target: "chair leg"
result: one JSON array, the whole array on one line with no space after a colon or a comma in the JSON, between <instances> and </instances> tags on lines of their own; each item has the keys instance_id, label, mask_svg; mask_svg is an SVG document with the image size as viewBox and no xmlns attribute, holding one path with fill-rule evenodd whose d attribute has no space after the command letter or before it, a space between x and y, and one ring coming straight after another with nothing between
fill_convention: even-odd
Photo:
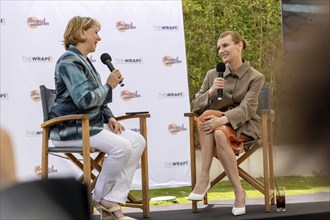
<instances>
[{"instance_id":1,"label":"chair leg","mask_svg":"<svg viewBox=\"0 0 330 220\"><path fill-rule=\"evenodd\" d=\"M196 155L194 141L194 119L191 115L189 118L190 142L190 156L191 174L191 184L192 190L193 190L196 184L197 175L196 174ZM192 210L194 213L198 211L197 205L197 201L193 200L192 203Z\"/></svg>"},{"instance_id":2,"label":"chair leg","mask_svg":"<svg viewBox=\"0 0 330 220\"><path fill-rule=\"evenodd\" d=\"M48 177L48 142L49 142L48 138L49 132L49 128L43 128L42 145L42 159L41 168L42 172L41 174L43 179L47 179Z\"/></svg>"},{"instance_id":3,"label":"chair leg","mask_svg":"<svg viewBox=\"0 0 330 220\"><path fill-rule=\"evenodd\" d=\"M271 196L270 194L271 201L271 205L274 205L275 203L275 187L274 170L274 164L273 149L273 145L272 128L272 122L271 120L268 124L269 140L269 152L268 150L269 158L269 172L270 184Z\"/></svg>"},{"instance_id":4,"label":"chair leg","mask_svg":"<svg viewBox=\"0 0 330 220\"><path fill-rule=\"evenodd\" d=\"M252 186L256 189L260 191L263 195L265 192L264 185L261 183L259 181L249 174L244 170L240 167L238 167L239 175L241 177Z\"/></svg>"},{"instance_id":5,"label":"chair leg","mask_svg":"<svg viewBox=\"0 0 330 220\"><path fill-rule=\"evenodd\" d=\"M89 117L87 116L82 118L82 135L83 155L83 168L84 178L84 182L87 188L87 197L90 205L89 206L89 212L91 218L93 210L92 208L91 201L92 201L91 196L91 166L90 149L90 145L89 126Z\"/></svg>"},{"instance_id":6,"label":"chair leg","mask_svg":"<svg viewBox=\"0 0 330 220\"><path fill-rule=\"evenodd\" d=\"M145 217L149 217L150 213L150 205L149 190L149 186L148 167L148 155L147 136L147 131L146 118L144 117L140 118L139 122L140 126L140 132L143 137L144 137L146 141L146 145L143 153L141 157L141 165L142 185L142 202L143 216Z\"/></svg>"},{"instance_id":7,"label":"chair leg","mask_svg":"<svg viewBox=\"0 0 330 220\"><path fill-rule=\"evenodd\" d=\"M196 184L196 172L195 155L195 149L192 149L191 154L191 187L192 185L191 190L193 190ZM195 214L198 211L197 202L196 200L192 200L192 210ZM193 158L195 159L192 159Z\"/></svg>"},{"instance_id":8,"label":"chair leg","mask_svg":"<svg viewBox=\"0 0 330 220\"><path fill-rule=\"evenodd\" d=\"M267 122L267 115L263 114L262 117L262 136L263 144L262 142L263 155L263 159L264 179L264 187L265 205L265 212L270 212L270 189L269 166L269 145L268 141Z\"/></svg>"},{"instance_id":9,"label":"chair leg","mask_svg":"<svg viewBox=\"0 0 330 220\"><path fill-rule=\"evenodd\" d=\"M191 186L191 191L193 191L194 187L195 187L197 178L196 167L196 153L193 145L193 149L190 150L192 150L191 157L191 184L192 188ZM196 200L192 200L192 210L194 213L198 211L197 201Z\"/></svg>"},{"instance_id":10,"label":"chair leg","mask_svg":"<svg viewBox=\"0 0 330 220\"><path fill-rule=\"evenodd\" d=\"M145 148L141 158L141 166L142 184L142 196L143 212L143 216L145 217L149 217L150 213L149 193L148 172L148 161L147 148Z\"/></svg>"}]
</instances>

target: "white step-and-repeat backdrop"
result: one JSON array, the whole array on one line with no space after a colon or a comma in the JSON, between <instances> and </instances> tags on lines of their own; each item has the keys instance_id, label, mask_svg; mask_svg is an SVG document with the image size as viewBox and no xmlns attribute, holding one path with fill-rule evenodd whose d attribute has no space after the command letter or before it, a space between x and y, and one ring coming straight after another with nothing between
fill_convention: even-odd
<instances>
[{"instance_id":1,"label":"white step-and-repeat backdrop","mask_svg":"<svg viewBox=\"0 0 330 220\"><path fill-rule=\"evenodd\" d=\"M89 56L102 78L104 83L110 71L100 60L100 55L105 52L111 55L114 66L120 70L124 76L125 87L116 87L113 102L109 106L117 117L131 111L149 111L152 117L147 120L148 136L149 171L149 182L151 188L175 187L190 185L188 120L182 115L189 110L189 99L185 47L182 9L181 0L167 1L35 1L1 1L1 89L0 93L1 115L1 126L9 132L12 138L17 166L17 175L20 181L32 180L40 177L41 153L41 135L42 111L40 99L39 85L43 84L50 88L54 88L54 68L56 60L65 51L62 42L64 30L68 20L77 15L93 17L100 21L102 27L99 33L102 39L98 45L97 51ZM73 175L78 176L78 169L70 162L51 155L49 166L50 177ZM136 189L140 188L140 169L138 169L134 178L132 188ZM131 120L124 123L127 129L138 131L137 121Z\"/></svg>"}]
</instances>

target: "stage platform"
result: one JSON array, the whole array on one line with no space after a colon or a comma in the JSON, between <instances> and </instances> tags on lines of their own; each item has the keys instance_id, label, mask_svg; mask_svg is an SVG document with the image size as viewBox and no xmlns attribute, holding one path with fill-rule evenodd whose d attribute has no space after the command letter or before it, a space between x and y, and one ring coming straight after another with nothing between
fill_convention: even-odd
<instances>
[{"instance_id":1,"label":"stage platform","mask_svg":"<svg viewBox=\"0 0 330 220\"><path fill-rule=\"evenodd\" d=\"M138 209L128 208L123 209L125 214L138 219L161 220L217 220L222 219L226 220L235 219L296 219L300 220L329 219L330 215L330 191L324 191L324 192L302 195L286 195L286 212L277 212L274 204L271 208L271 212L267 213L264 212L263 198L253 199L247 199L247 207L246 205L247 214L240 216L232 216L231 211L233 201L231 200L210 201L210 205L206 206L201 202L198 203L198 213L192 213L191 208L191 204L176 204L157 206L151 206L150 218L142 218L142 211ZM95 214L92 220L99 220L100 218L99 214Z\"/></svg>"}]
</instances>

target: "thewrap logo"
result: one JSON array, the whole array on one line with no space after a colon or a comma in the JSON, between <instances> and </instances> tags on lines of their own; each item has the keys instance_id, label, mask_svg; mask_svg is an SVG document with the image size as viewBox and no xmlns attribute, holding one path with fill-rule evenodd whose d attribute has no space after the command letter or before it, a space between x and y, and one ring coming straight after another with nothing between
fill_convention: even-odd
<instances>
[{"instance_id":1,"label":"thewrap logo","mask_svg":"<svg viewBox=\"0 0 330 220\"><path fill-rule=\"evenodd\" d=\"M143 59L141 58L116 58L116 63L119 64L143 64Z\"/></svg>"},{"instance_id":2,"label":"thewrap logo","mask_svg":"<svg viewBox=\"0 0 330 220\"><path fill-rule=\"evenodd\" d=\"M121 93L121 98L126 101L130 100L132 98L140 98L141 96L137 91L133 92L131 92L128 90L123 90Z\"/></svg>"},{"instance_id":3,"label":"thewrap logo","mask_svg":"<svg viewBox=\"0 0 330 220\"><path fill-rule=\"evenodd\" d=\"M4 99L8 99L9 98L9 94L7 93L0 93L0 100Z\"/></svg>"},{"instance_id":4,"label":"thewrap logo","mask_svg":"<svg viewBox=\"0 0 330 220\"><path fill-rule=\"evenodd\" d=\"M186 130L188 129L184 127L184 124L180 125L178 125L174 123L173 123L169 125L168 124L168 129L169 133L174 135L178 133L179 132L181 132Z\"/></svg>"},{"instance_id":5,"label":"thewrap logo","mask_svg":"<svg viewBox=\"0 0 330 220\"><path fill-rule=\"evenodd\" d=\"M41 90L32 90L30 93L31 99L36 102L39 102L41 100L40 91Z\"/></svg>"},{"instance_id":6,"label":"thewrap logo","mask_svg":"<svg viewBox=\"0 0 330 220\"><path fill-rule=\"evenodd\" d=\"M45 18L43 19L39 19L35 17L28 17L27 20L27 24L30 28L34 29L38 27L39 26L49 25L49 23L48 21L47 23Z\"/></svg>"},{"instance_id":7,"label":"thewrap logo","mask_svg":"<svg viewBox=\"0 0 330 220\"><path fill-rule=\"evenodd\" d=\"M173 26L167 25L154 25L153 28L154 26L154 31L179 31L180 29L178 25Z\"/></svg>"},{"instance_id":8,"label":"thewrap logo","mask_svg":"<svg viewBox=\"0 0 330 220\"><path fill-rule=\"evenodd\" d=\"M41 136L43 132L41 131L26 131L26 137L37 137Z\"/></svg>"},{"instance_id":9,"label":"thewrap logo","mask_svg":"<svg viewBox=\"0 0 330 220\"><path fill-rule=\"evenodd\" d=\"M168 93L159 93L159 98L184 98L184 92L170 92Z\"/></svg>"},{"instance_id":10,"label":"thewrap logo","mask_svg":"<svg viewBox=\"0 0 330 220\"><path fill-rule=\"evenodd\" d=\"M163 63L164 65L169 67L170 66L174 64L177 64L182 62L183 61L179 60L178 56L175 58L170 57L172 56L164 56L162 62L163 60Z\"/></svg>"},{"instance_id":11,"label":"thewrap logo","mask_svg":"<svg viewBox=\"0 0 330 220\"><path fill-rule=\"evenodd\" d=\"M140 132L140 128L131 128L129 129L135 132Z\"/></svg>"},{"instance_id":12,"label":"thewrap logo","mask_svg":"<svg viewBox=\"0 0 330 220\"><path fill-rule=\"evenodd\" d=\"M0 23L4 25L6 22L5 23L5 18L0 18Z\"/></svg>"},{"instance_id":13,"label":"thewrap logo","mask_svg":"<svg viewBox=\"0 0 330 220\"><path fill-rule=\"evenodd\" d=\"M95 60L91 54L88 58L90 61L91 62L93 63L96 62L96 58Z\"/></svg>"},{"instance_id":14,"label":"thewrap logo","mask_svg":"<svg viewBox=\"0 0 330 220\"><path fill-rule=\"evenodd\" d=\"M183 161L176 161L168 162L164 162L164 167L166 168L181 167L185 167L189 165L189 161L187 160Z\"/></svg>"},{"instance_id":15,"label":"thewrap logo","mask_svg":"<svg viewBox=\"0 0 330 220\"><path fill-rule=\"evenodd\" d=\"M38 56L23 56L22 59L23 57L23 62L43 62L48 63L53 62L53 60L52 56L44 56L46 57Z\"/></svg>"},{"instance_id":16,"label":"thewrap logo","mask_svg":"<svg viewBox=\"0 0 330 220\"><path fill-rule=\"evenodd\" d=\"M35 167L34 172L36 176L40 177L42 173L42 170L41 165L39 165ZM54 166L53 164L51 167L48 167L48 173L57 173L58 171Z\"/></svg>"},{"instance_id":17,"label":"thewrap logo","mask_svg":"<svg viewBox=\"0 0 330 220\"><path fill-rule=\"evenodd\" d=\"M117 30L121 32L125 32L127 30L132 29L136 29L136 27L135 25L134 27L132 22L129 24L128 24L123 21L118 21L116 24L116 26Z\"/></svg>"}]
</instances>

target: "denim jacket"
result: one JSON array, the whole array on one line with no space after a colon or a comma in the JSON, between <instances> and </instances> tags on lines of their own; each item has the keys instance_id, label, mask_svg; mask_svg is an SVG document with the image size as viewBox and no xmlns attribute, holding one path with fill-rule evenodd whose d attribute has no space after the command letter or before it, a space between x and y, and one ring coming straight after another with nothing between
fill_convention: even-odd
<instances>
[{"instance_id":1,"label":"denim jacket","mask_svg":"<svg viewBox=\"0 0 330 220\"><path fill-rule=\"evenodd\" d=\"M50 118L72 114L88 114L90 118L90 137L100 132L103 128L103 124L108 122L109 117L114 117L113 114L106 104L112 102L112 89L110 85L101 83L100 76L90 61L82 55L80 51L74 46L70 45L68 50L58 59L55 69L55 81L56 97L54 105L52 106L49 114ZM82 139L81 121L78 120L74 121L66 122L53 127L50 132L50 139L59 141L68 140L73 140Z\"/></svg>"}]
</instances>

